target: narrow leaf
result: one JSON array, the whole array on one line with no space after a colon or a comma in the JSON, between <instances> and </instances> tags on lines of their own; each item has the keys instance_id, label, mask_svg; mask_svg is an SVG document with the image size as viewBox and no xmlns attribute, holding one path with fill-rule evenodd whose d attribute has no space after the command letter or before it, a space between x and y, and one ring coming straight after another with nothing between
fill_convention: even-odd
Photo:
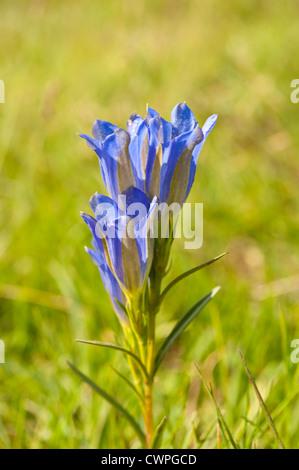
<instances>
[{"instance_id":1,"label":"narrow leaf","mask_svg":"<svg viewBox=\"0 0 299 470\"><path fill-rule=\"evenodd\" d=\"M196 363L194 363L195 366L198 372L206 390L213 403L215 407L218 419L219 424L222 430L222 431L225 441L227 441L227 437L228 438L231 444L234 449L238 449L239 448L235 441L234 440L228 426L227 427L226 421L225 421L220 409L214 397L213 391L211 386L209 387L205 381L201 373L201 372Z\"/></svg>"},{"instance_id":2,"label":"narrow leaf","mask_svg":"<svg viewBox=\"0 0 299 470\"><path fill-rule=\"evenodd\" d=\"M137 356L131 351L122 347L123 346L116 345L111 343L107 343L98 341L91 341L87 340L75 339L76 342L84 343L99 346L108 348L116 350L121 352L132 357L138 365L143 373L144 373L145 377L147 377L147 372L144 365L143 364L138 356Z\"/></svg>"},{"instance_id":3,"label":"narrow leaf","mask_svg":"<svg viewBox=\"0 0 299 470\"><path fill-rule=\"evenodd\" d=\"M221 435L223 438L224 444L226 449L230 449L229 442L226 435L225 430L222 423L220 419L218 417L217 422L217 448L220 449L221 449Z\"/></svg>"},{"instance_id":4,"label":"narrow leaf","mask_svg":"<svg viewBox=\"0 0 299 470\"><path fill-rule=\"evenodd\" d=\"M187 271L176 278L172 281L170 283L164 290L161 295L161 301L162 301L171 288L175 285L180 281L190 275L211 264L215 262L220 259L227 254L229 252L225 252L214 258L206 262Z\"/></svg>"},{"instance_id":5,"label":"narrow leaf","mask_svg":"<svg viewBox=\"0 0 299 470\"><path fill-rule=\"evenodd\" d=\"M203 446L206 442L211 433L214 429L215 425L218 421L219 420L215 420L210 426L207 431L205 435L202 438L198 436L196 426L194 429L194 435L197 445L198 443L198 448L202 448Z\"/></svg>"},{"instance_id":6,"label":"narrow leaf","mask_svg":"<svg viewBox=\"0 0 299 470\"><path fill-rule=\"evenodd\" d=\"M143 401L143 397L142 396L138 391L132 382L120 372L112 366L111 367L116 374L125 381L127 385L131 388L141 401Z\"/></svg>"},{"instance_id":7,"label":"narrow leaf","mask_svg":"<svg viewBox=\"0 0 299 470\"><path fill-rule=\"evenodd\" d=\"M167 418L168 417L164 416L160 423L157 427L155 433L152 446L152 449L156 449L160 447L161 441L165 427L167 423Z\"/></svg>"},{"instance_id":8,"label":"narrow leaf","mask_svg":"<svg viewBox=\"0 0 299 470\"><path fill-rule=\"evenodd\" d=\"M262 435L264 432L258 424L249 419L245 416L241 416L241 417L245 422L249 424L254 428L259 431L260 434Z\"/></svg>"},{"instance_id":9,"label":"narrow leaf","mask_svg":"<svg viewBox=\"0 0 299 470\"><path fill-rule=\"evenodd\" d=\"M268 422L270 428L274 436L278 446L281 449L285 449L285 448L280 438L273 420L272 419L270 414L265 404L257 386L252 376L250 371L247 366L245 360L240 351L239 352L239 353L243 363L248 376L258 400L266 419Z\"/></svg>"},{"instance_id":10,"label":"narrow leaf","mask_svg":"<svg viewBox=\"0 0 299 470\"><path fill-rule=\"evenodd\" d=\"M220 286L215 288L209 293L193 305L177 323L160 348L157 353L155 360L155 365L154 374L156 373L163 359L167 352L174 342L178 337L192 321L204 307L217 293L220 289Z\"/></svg>"},{"instance_id":11,"label":"narrow leaf","mask_svg":"<svg viewBox=\"0 0 299 470\"><path fill-rule=\"evenodd\" d=\"M138 424L128 411L120 404L109 394L103 389L98 386L90 379L77 369L74 365L67 361L67 363L73 371L97 393L108 402L124 416L131 425L136 432L140 439L143 445L145 442L145 437L143 432Z\"/></svg>"}]
</instances>

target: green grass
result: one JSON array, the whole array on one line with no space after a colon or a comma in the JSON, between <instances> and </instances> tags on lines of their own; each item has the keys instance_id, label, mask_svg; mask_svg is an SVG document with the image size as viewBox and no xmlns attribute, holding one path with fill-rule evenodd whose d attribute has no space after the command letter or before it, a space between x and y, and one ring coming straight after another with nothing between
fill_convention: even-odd
<instances>
[{"instance_id":1,"label":"green grass","mask_svg":"<svg viewBox=\"0 0 299 470\"><path fill-rule=\"evenodd\" d=\"M75 133L89 132L95 118L107 119L123 127L133 110L144 115L147 102L167 119L174 104L186 100L201 124L210 114L218 113L219 119L200 156L196 178L189 201L204 202L204 245L199 251L184 251L182 241L176 240L172 255L173 263L169 279L227 250L231 254L178 284L169 295L157 321L159 344L189 307L218 284L223 285L220 292L170 350L157 376L155 403L156 425L167 415L163 447L225 447L225 439L217 437L217 414L193 363L197 363L207 383L212 383L213 394L233 438L240 447L275 448L276 443L257 401L239 355L240 349L270 412L283 443L287 448L298 448L299 418L298 365L290 363L291 341L298 336L298 286L290 279L283 294L281 280L299 274L298 124L299 106L290 102L290 82L298 76L298 3L288 0L282 5L272 1L228 0L224 2L180 0L76 2L67 1L1 1L0 79L5 81L6 103L0 105L1 230L0 235L0 337L6 344L6 363L0 366L0 448L110 448L138 446L133 433L124 420L67 367L67 359L109 391L136 416L139 408L130 389L124 389L110 365L126 374L128 366L119 353L73 342L76 337L113 343L120 330L97 271L82 248L90 243L90 234L78 215L80 210L89 211L88 198L96 191L104 191L96 157ZM271 282L278 281L273 291Z\"/></svg>"}]
</instances>

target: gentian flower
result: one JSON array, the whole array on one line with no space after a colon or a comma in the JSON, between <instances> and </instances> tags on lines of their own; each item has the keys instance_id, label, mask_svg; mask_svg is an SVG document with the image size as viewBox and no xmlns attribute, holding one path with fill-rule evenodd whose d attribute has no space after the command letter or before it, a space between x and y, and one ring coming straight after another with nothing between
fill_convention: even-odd
<instances>
[{"instance_id":1,"label":"gentian flower","mask_svg":"<svg viewBox=\"0 0 299 470\"><path fill-rule=\"evenodd\" d=\"M98 266L99 271L105 288L109 296L115 311L118 315L122 322L126 320L126 318L123 310L120 306L120 304L125 306L126 300L124 295L117 280L111 271L107 264L105 259L96 242L95 243L95 249L85 247L86 251L90 256L95 265ZM82 216L88 225L92 227L94 223L94 219L86 214L82 215Z\"/></svg>"},{"instance_id":2,"label":"gentian flower","mask_svg":"<svg viewBox=\"0 0 299 470\"><path fill-rule=\"evenodd\" d=\"M216 123L217 115L211 115L200 129L192 112L184 102L174 106L171 115L171 122L167 122L154 110L148 107L145 119L135 113L131 115L127 123L127 131L106 121L96 119L92 131L93 137L83 134L79 134L98 155L103 179L110 197L96 194L91 198L90 203L95 215L82 214L83 218L92 231L94 249L86 248L87 252L98 267L106 289L118 314L123 318L123 312L119 304L126 306L134 299L139 299L144 295L152 262L154 239L150 239L148 235L149 227L154 217L154 209L158 203L177 204L182 205L190 192L195 176L198 155L209 133ZM166 269L171 243L162 243L155 256L159 258L160 269ZM136 219L135 212L140 212L140 207L134 212L129 210L137 204L142 205L141 215Z\"/></svg>"},{"instance_id":3,"label":"gentian flower","mask_svg":"<svg viewBox=\"0 0 299 470\"><path fill-rule=\"evenodd\" d=\"M151 201L154 196L158 196L158 201L170 204L175 202L181 205L187 198L193 184L196 170L198 155L209 133L216 123L217 115L211 115L200 129L192 112L184 102L176 105L171 114L171 122L166 121L154 110L148 107L145 119L135 113L131 115L127 123L127 131L105 121L95 120L92 131L93 138L85 134L79 134L98 155L103 178L106 187L114 201L128 187L133 186L144 192Z\"/></svg>"},{"instance_id":4,"label":"gentian flower","mask_svg":"<svg viewBox=\"0 0 299 470\"><path fill-rule=\"evenodd\" d=\"M156 204L156 197L151 203L146 194L132 186L122 192L117 203L107 196L96 193L90 198L90 205L96 217L84 213L80 213L92 232L94 249L86 248L87 252L99 268L104 284L112 300L117 313L121 314L119 302L126 307L126 303L143 295L152 261L154 240L149 237L149 228Z\"/></svg>"}]
</instances>

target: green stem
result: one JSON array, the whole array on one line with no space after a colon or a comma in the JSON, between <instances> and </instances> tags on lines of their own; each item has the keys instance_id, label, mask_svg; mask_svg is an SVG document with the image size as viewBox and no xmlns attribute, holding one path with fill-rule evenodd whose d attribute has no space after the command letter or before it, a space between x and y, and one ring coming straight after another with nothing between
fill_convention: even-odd
<instances>
[{"instance_id":1,"label":"green stem","mask_svg":"<svg viewBox=\"0 0 299 470\"><path fill-rule=\"evenodd\" d=\"M162 280L166 274L166 270L168 262L171 244L173 239L171 234L171 238L166 240L160 239L157 240L154 251L154 257L151 270L149 276L150 281L148 295L146 305L142 301L142 309L140 303L137 305L131 304L129 310L129 317L133 335L136 341L138 350L138 354L142 363L145 367L146 373L143 377L144 385L144 401L140 400L141 407L144 421L145 435L145 444L147 449L151 449L154 442L153 396L153 387L155 371L155 318L160 308L161 302L161 288ZM138 391L140 391L138 377L131 363L131 370L133 374L133 378ZM145 323L139 321L142 317ZM141 313L144 312L144 317Z\"/></svg>"},{"instance_id":2,"label":"green stem","mask_svg":"<svg viewBox=\"0 0 299 470\"><path fill-rule=\"evenodd\" d=\"M130 356L127 356L128 364L130 369L134 384L137 390L138 394L139 401L142 413L144 413L144 400L145 402L144 393L144 389L142 385L142 379L146 381L146 377L144 374L140 374L140 370L136 366L136 365ZM139 345L137 345L138 341L136 334L133 329L132 332L129 328L125 330L125 343L131 347L138 356L139 352ZM146 364L144 364L145 371L146 373Z\"/></svg>"},{"instance_id":3,"label":"green stem","mask_svg":"<svg viewBox=\"0 0 299 470\"><path fill-rule=\"evenodd\" d=\"M162 280L165 274L168 257L164 261L163 265L153 262L153 268L150 274L150 281L149 304L147 315L147 358L146 362L147 378L145 382L145 402L144 417L146 448L151 449L152 447L154 435L153 410L153 386L155 370L155 319L160 307L161 288ZM159 253L156 253L157 255L159 260Z\"/></svg>"},{"instance_id":4,"label":"green stem","mask_svg":"<svg viewBox=\"0 0 299 470\"><path fill-rule=\"evenodd\" d=\"M145 426L146 446L149 450L152 445L153 437L154 433L153 416L153 384L154 370L155 348L155 315L153 312L149 312L148 325L147 357L147 368L148 378L145 383L145 398L144 421Z\"/></svg>"}]
</instances>

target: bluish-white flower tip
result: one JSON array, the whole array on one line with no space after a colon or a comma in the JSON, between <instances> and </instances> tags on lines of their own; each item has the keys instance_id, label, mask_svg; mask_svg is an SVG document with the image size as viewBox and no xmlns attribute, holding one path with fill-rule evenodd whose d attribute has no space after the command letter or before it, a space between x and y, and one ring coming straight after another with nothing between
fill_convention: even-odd
<instances>
[{"instance_id":1,"label":"bluish-white flower tip","mask_svg":"<svg viewBox=\"0 0 299 470\"><path fill-rule=\"evenodd\" d=\"M91 217L90 215L83 211L80 211L80 216L85 220L89 218L90 217Z\"/></svg>"},{"instance_id":2,"label":"bluish-white flower tip","mask_svg":"<svg viewBox=\"0 0 299 470\"><path fill-rule=\"evenodd\" d=\"M216 123L218 116L217 114L212 114L214 115L209 116L202 127L202 130L206 139L210 132L214 127Z\"/></svg>"},{"instance_id":3,"label":"bluish-white flower tip","mask_svg":"<svg viewBox=\"0 0 299 470\"><path fill-rule=\"evenodd\" d=\"M91 227L90 223L94 221L93 217L86 213L81 211L80 214L80 215L86 224L90 227Z\"/></svg>"},{"instance_id":4,"label":"bluish-white flower tip","mask_svg":"<svg viewBox=\"0 0 299 470\"><path fill-rule=\"evenodd\" d=\"M221 286L216 286L218 287L213 288L211 292L211 298L212 298L218 293L221 288Z\"/></svg>"}]
</instances>

